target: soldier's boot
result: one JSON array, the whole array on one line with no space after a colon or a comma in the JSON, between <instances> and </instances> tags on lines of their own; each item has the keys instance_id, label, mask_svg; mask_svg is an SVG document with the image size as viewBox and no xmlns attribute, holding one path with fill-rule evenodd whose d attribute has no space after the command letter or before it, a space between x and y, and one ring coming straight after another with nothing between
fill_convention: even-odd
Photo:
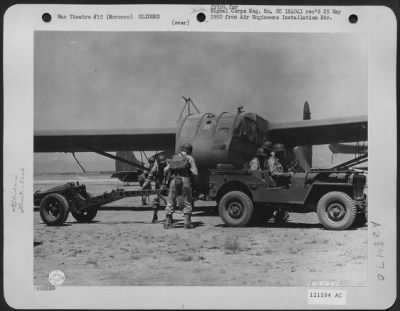
<instances>
[{"instance_id":1,"label":"soldier's boot","mask_svg":"<svg viewBox=\"0 0 400 311\"><path fill-rule=\"evenodd\" d=\"M152 223L157 223L158 219L157 212L157 210L154 210L153 213Z\"/></svg>"},{"instance_id":2,"label":"soldier's boot","mask_svg":"<svg viewBox=\"0 0 400 311\"><path fill-rule=\"evenodd\" d=\"M280 209L276 212L275 217L275 222L280 224L288 222L289 218L289 214L288 211Z\"/></svg>"},{"instance_id":3,"label":"soldier's boot","mask_svg":"<svg viewBox=\"0 0 400 311\"><path fill-rule=\"evenodd\" d=\"M164 223L164 229L168 229L172 228L172 216L171 214L167 214L166 217L166 219Z\"/></svg>"},{"instance_id":4,"label":"soldier's boot","mask_svg":"<svg viewBox=\"0 0 400 311\"><path fill-rule=\"evenodd\" d=\"M188 214L188 213L183 216L185 216L184 227L186 229L190 229L194 228L193 224L191 222L191 214Z\"/></svg>"},{"instance_id":5,"label":"soldier's boot","mask_svg":"<svg viewBox=\"0 0 400 311\"><path fill-rule=\"evenodd\" d=\"M159 206L158 202L156 202L152 205L153 213L152 223L157 223L158 219L158 216L157 215Z\"/></svg>"}]
</instances>

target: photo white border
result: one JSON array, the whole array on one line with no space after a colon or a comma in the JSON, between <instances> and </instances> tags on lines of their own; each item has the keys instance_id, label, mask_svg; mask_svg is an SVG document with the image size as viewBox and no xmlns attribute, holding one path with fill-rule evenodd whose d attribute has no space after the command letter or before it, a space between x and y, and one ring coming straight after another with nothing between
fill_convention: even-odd
<instances>
[{"instance_id":1,"label":"photo white border","mask_svg":"<svg viewBox=\"0 0 400 311\"><path fill-rule=\"evenodd\" d=\"M4 292L7 303L14 308L126 308L154 309L177 308L215 309L219 308L242 309L320 309L324 308L359 309L384 309L390 307L396 299L396 174L397 170L396 131L396 17L388 7L368 6L324 7L340 9L342 13L329 22L298 21L214 20L207 19L204 23L196 22L197 12L204 12L208 17L210 5L117 5L113 6L91 5L15 5L7 10L4 17L4 187ZM307 304L307 287L175 287L134 287L100 286L80 287L58 286L54 291L37 291L33 285L33 210L32 205L33 183L33 69L34 34L35 30L46 31L198 31L261 32L304 32L325 33L356 32L367 36L368 46L368 142L369 148L368 195L369 215L368 234L368 287L337 287L333 290L345 290L347 294L347 304L338 306ZM75 20L54 18L58 14L93 14L105 11L112 14L141 13L161 13L160 20L113 21ZM189 26L172 26L172 19L190 21ZM14 199L23 204L23 213L17 207L14 212L10 205ZM53 16L51 23L44 23L41 17L46 11ZM356 24L349 23L348 16L352 14L357 14L359 18ZM273 10L289 6L267 6ZM16 182L19 188L20 194L15 191ZM257 6L239 6L246 9ZM304 9L313 7L295 6Z\"/></svg>"}]
</instances>

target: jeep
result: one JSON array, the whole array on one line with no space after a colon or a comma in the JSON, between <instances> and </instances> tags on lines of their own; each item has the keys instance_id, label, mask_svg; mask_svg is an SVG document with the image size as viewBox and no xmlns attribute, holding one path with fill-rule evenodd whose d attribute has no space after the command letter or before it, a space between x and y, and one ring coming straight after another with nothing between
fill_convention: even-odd
<instances>
[{"instance_id":1,"label":"jeep","mask_svg":"<svg viewBox=\"0 0 400 311\"><path fill-rule=\"evenodd\" d=\"M209 188L208 197L217 201L219 214L226 225L234 227L240 227L265 221L272 216L275 211L279 209L300 213L316 212L320 222L327 230L344 230L354 226L364 225L367 221L367 200L364 190L366 182L366 177L363 172L348 169L344 170L334 169L311 169L305 173L294 173L290 180L289 185L277 187L268 173L230 167L217 168L210 171Z\"/></svg>"}]
</instances>

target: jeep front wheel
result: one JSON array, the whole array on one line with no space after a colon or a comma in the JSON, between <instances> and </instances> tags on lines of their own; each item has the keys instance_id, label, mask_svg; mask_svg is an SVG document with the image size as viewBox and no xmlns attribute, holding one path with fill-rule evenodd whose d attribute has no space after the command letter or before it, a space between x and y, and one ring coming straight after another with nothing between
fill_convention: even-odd
<instances>
[{"instance_id":1,"label":"jeep front wheel","mask_svg":"<svg viewBox=\"0 0 400 311\"><path fill-rule=\"evenodd\" d=\"M240 191L231 191L223 196L219 203L219 214L222 219L226 225L233 227L240 227L248 225L252 218L254 209L253 204L250 198L244 193Z\"/></svg>"},{"instance_id":2,"label":"jeep front wheel","mask_svg":"<svg viewBox=\"0 0 400 311\"><path fill-rule=\"evenodd\" d=\"M317 208L317 214L321 224L327 229L334 230L343 230L347 229L352 226L355 220L357 212L356 206L353 200L346 193L334 191L335 192L329 192L322 196L318 203Z\"/></svg>"}]
</instances>

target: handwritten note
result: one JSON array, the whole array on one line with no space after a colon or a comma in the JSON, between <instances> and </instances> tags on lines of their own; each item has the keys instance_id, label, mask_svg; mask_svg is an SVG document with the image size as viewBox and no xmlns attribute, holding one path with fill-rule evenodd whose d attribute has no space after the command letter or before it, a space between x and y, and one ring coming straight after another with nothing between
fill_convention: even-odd
<instances>
[{"instance_id":1,"label":"handwritten note","mask_svg":"<svg viewBox=\"0 0 400 311\"><path fill-rule=\"evenodd\" d=\"M24 197L25 175L25 169L21 168L15 176L12 185L11 203L12 211L15 212L19 212L23 213L24 211Z\"/></svg>"}]
</instances>

